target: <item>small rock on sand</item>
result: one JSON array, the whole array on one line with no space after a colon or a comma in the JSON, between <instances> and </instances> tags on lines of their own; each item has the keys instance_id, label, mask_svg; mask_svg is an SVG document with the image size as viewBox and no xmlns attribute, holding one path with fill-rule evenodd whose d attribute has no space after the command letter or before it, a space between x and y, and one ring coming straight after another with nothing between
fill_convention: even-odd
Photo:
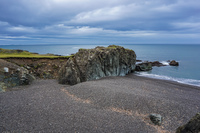
<instances>
[{"instance_id":1,"label":"small rock on sand","mask_svg":"<svg viewBox=\"0 0 200 133\"><path fill-rule=\"evenodd\" d=\"M160 126L162 122L162 116L159 114L150 114L149 116L151 121L156 125L159 125Z\"/></svg>"}]
</instances>

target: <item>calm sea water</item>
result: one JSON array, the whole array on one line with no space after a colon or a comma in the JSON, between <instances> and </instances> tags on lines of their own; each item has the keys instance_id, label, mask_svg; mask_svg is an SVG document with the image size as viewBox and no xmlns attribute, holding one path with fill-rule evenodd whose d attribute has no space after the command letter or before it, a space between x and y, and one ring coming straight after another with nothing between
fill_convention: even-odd
<instances>
[{"instance_id":1,"label":"calm sea water","mask_svg":"<svg viewBox=\"0 0 200 133\"><path fill-rule=\"evenodd\" d=\"M162 79L167 80L171 80L186 84L194 85L196 86L200 86L200 45L153 45L147 44L149 45L119 45L130 49L131 49L135 51L138 59L145 61L147 60L150 61L159 61L164 63L168 65L167 60L175 60L179 62L180 66L176 67L173 66L155 67L150 71L148 72L137 72L136 74L140 76L144 76L154 78ZM79 48L93 48L97 46L109 46L107 45L0 45L0 48L11 49L18 49L27 50L31 52L36 52L42 54L50 53L62 55L69 55L77 52Z\"/></svg>"}]
</instances>

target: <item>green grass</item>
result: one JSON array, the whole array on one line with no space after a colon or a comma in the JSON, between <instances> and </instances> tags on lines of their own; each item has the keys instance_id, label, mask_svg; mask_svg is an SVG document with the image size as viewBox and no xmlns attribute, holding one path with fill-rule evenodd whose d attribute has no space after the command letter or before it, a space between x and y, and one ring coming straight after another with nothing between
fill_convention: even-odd
<instances>
[{"instance_id":1,"label":"green grass","mask_svg":"<svg viewBox=\"0 0 200 133\"><path fill-rule=\"evenodd\" d=\"M72 56L53 56L39 55L33 55L35 54L28 55L14 54L9 55L7 54L0 54L0 58L68 58Z\"/></svg>"},{"instance_id":2,"label":"green grass","mask_svg":"<svg viewBox=\"0 0 200 133\"><path fill-rule=\"evenodd\" d=\"M69 58L73 56L74 55L66 56L57 56L49 54L43 55L33 53L26 51L12 50L4 49L0 48L0 58L49 58L53 59L58 58Z\"/></svg>"},{"instance_id":3,"label":"green grass","mask_svg":"<svg viewBox=\"0 0 200 133\"><path fill-rule=\"evenodd\" d=\"M112 49L121 48L121 46L114 45L110 45L107 47L108 49L111 48Z\"/></svg>"}]
</instances>

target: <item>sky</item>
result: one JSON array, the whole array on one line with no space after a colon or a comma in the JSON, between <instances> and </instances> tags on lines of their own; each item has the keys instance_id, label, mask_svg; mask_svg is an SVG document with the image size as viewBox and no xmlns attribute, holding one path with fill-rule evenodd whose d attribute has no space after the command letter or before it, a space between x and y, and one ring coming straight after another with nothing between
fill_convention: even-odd
<instances>
[{"instance_id":1,"label":"sky","mask_svg":"<svg viewBox=\"0 0 200 133\"><path fill-rule=\"evenodd\" d=\"M200 44L200 0L0 0L0 45L15 44L17 45L22 44L97 44Z\"/></svg>"}]
</instances>

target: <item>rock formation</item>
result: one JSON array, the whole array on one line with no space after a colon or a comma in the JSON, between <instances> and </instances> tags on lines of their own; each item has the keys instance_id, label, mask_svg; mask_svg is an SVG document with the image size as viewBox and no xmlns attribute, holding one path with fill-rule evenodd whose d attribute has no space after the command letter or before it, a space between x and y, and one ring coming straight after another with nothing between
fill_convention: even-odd
<instances>
[{"instance_id":1,"label":"rock formation","mask_svg":"<svg viewBox=\"0 0 200 133\"><path fill-rule=\"evenodd\" d=\"M148 62L142 62L144 63L140 63L136 65L135 71L147 71L152 70L152 63Z\"/></svg>"},{"instance_id":2,"label":"rock formation","mask_svg":"<svg viewBox=\"0 0 200 133\"><path fill-rule=\"evenodd\" d=\"M122 47L113 45L111 45L107 47L97 47L93 49L79 49L79 53L78 51L74 56L69 59L59 72L59 83L73 85L82 82L102 78L100 77L113 76L123 76L135 70L135 66L136 58L135 52L132 50L126 49Z\"/></svg>"},{"instance_id":3,"label":"rock formation","mask_svg":"<svg viewBox=\"0 0 200 133\"><path fill-rule=\"evenodd\" d=\"M169 65L172 66L179 66L179 63L174 60L173 60L171 61L170 61Z\"/></svg>"},{"instance_id":4,"label":"rock formation","mask_svg":"<svg viewBox=\"0 0 200 133\"><path fill-rule=\"evenodd\" d=\"M161 115L159 114L151 114L149 115L151 122L152 120L152 123L156 124L154 125L159 125L160 126L162 122L162 118L163 119Z\"/></svg>"},{"instance_id":5,"label":"rock formation","mask_svg":"<svg viewBox=\"0 0 200 133\"><path fill-rule=\"evenodd\" d=\"M66 64L66 63L68 59L66 58L55 59L47 58L46 59L42 58L32 58L34 59L25 58L19 59L21 58L13 58L9 59L3 59L15 64L19 66L21 66L29 71L29 73L37 78L42 79L58 79L58 72L63 65Z\"/></svg>"},{"instance_id":6,"label":"rock formation","mask_svg":"<svg viewBox=\"0 0 200 133\"><path fill-rule=\"evenodd\" d=\"M200 112L196 114L188 123L184 125L179 127L176 132L177 133L200 133Z\"/></svg>"},{"instance_id":7,"label":"rock formation","mask_svg":"<svg viewBox=\"0 0 200 133\"><path fill-rule=\"evenodd\" d=\"M25 69L25 68L18 66L14 64L1 59L0 60L0 92L3 91L5 91L7 88L16 86L21 85L26 85L30 83L31 81L35 79L35 77L29 74L28 70Z\"/></svg>"},{"instance_id":8,"label":"rock formation","mask_svg":"<svg viewBox=\"0 0 200 133\"><path fill-rule=\"evenodd\" d=\"M163 64L158 61L153 61L155 62L149 62L153 65L151 66L157 66L158 67L163 66L167 66Z\"/></svg>"}]
</instances>

